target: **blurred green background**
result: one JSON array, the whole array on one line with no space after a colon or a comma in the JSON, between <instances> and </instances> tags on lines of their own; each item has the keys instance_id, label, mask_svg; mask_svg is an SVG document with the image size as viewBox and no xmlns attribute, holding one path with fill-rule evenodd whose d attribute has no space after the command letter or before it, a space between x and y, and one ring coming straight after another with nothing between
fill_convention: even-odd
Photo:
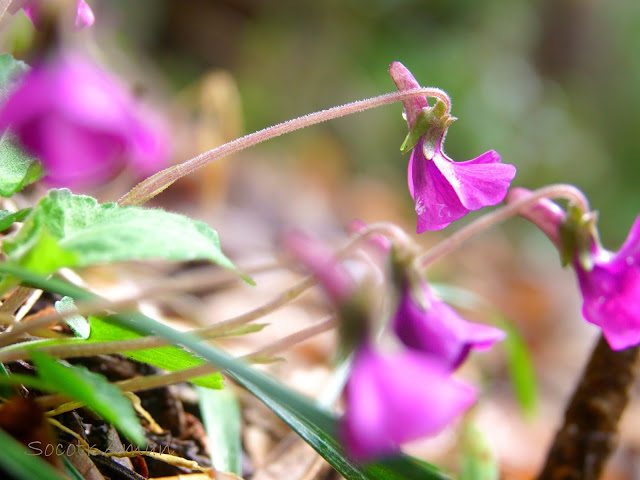
<instances>
[{"instance_id":1,"label":"blurred green background","mask_svg":"<svg viewBox=\"0 0 640 480\"><path fill-rule=\"evenodd\" d=\"M638 182L640 175L640 1L550 0L473 1L455 0L347 0L313 1L283 0L262 1L150 0L102 2L93 0L97 13L116 15L121 44L146 51L168 73L175 88L186 86L205 71L219 67L227 69L237 78L242 98L246 132L318 109L395 90L386 69L394 59L403 62L423 85L444 88L453 99L453 114L459 118L447 136L446 151L454 160L468 160L491 148L499 151L504 162L515 164L519 170L514 184L534 188L557 182L573 183L585 191L600 214L601 233L608 248L617 248L640 209ZM372 175L393 181L404 190L407 158L400 155L399 146L406 132L398 104L314 128L325 129L347 151L353 175ZM301 132L295 141L304 141L306 132Z\"/></svg>"}]
</instances>

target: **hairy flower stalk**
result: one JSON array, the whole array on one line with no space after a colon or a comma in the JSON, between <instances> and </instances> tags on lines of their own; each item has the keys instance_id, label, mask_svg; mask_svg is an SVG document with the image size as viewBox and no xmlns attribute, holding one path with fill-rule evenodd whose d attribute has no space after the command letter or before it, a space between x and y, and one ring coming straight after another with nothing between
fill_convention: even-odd
<instances>
[{"instance_id":1,"label":"hairy flower stalk","mask_svg":"<svg viewBox=\"0 0 640 480\"><path fill-rule=\"evenodd\" d=\"M574 186L565 184L553 184L533 191L528 195L514 201L510 201L508 205L498 208L491 212L484 215L458 230L415 259L414 264L418 270L424 270L436 261L451 253L469 239L489 228L514 216L518 215L539 200L545 198L560 198L567 199L584 212L589 210L589 204L583 193Z\"/></svg>"},{"instance_id":2,"label":"hairy flower stalk","mask_svg":"<svg viewBox=\"0 0 640 480\"><path fill-rule=\"evenodd\" d=\"M516 173L514 166L500 163L500 157L495 151L491 150L476 158L465 162L454 162L444 153L443 146L448 128L455 119L449 114L450 106L437 102L432 108L425 97L413 97L404 101L404 113L409 129L409 133L401 148L403 152L412 151L408 169L408 184L410 192L415 201L415 210L418 216L417 234L429 230L441 230L471 211L500 203L504 199L507 190ZM420 86L410 72L400 62L395 62L390 65L389 71L399 91L411 90Z\"/></svg>"},{"instance_id":3,"label":"hairy flower stalk","mask_svg":"<svg viewBox=\"0 0 640 480\"><path fill-rule=\"evenodd\" d=\"M309 126L399 101L411 98L428 96L440 99L450 109L448 96L441 90L433 88L417 88L411 90L383 95L339 106L313 113L275 125L242 137L203 153L182 163L165 169L141 182L121 198L117 203L122 206L142 204L159 194L179 179L196 171L213 161L256 145L265 141Z\"/></svg>"}]
</instances>

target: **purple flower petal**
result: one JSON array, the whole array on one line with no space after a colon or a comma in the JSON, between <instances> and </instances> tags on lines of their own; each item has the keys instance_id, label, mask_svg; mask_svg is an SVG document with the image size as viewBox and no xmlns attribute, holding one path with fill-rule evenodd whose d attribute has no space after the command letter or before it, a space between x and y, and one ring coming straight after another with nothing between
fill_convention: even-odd
<instances>
[{"instance_id":1,"label":"purple flower petal","mask_svg":"<svg viewBox=\"0 0 640 480\"><path fill-rule=\"evenodd\" d=\"M503 200L505 196L510 183L514 178L516 171L513 165L500 163L500 157L495 151L491 150L472 160L464 162L454 162L443 156L436 155L433 160L442 174L457 193L462 205L470 210L477 210L489 205L495 205Z\"/></svg>"},{"instance_id":2,"label":"purple flower petal","mask_svg":"<svg viewBox=\"0 0 640 480\"><path fill-rule=\"evenodd\" d=\"M410 192L416 203L416 212L419 218L417 232L421 233L427 230L439 230L465 215L470 211L497 204L504 199L510 183L515 175L515 169L512 165L500 163L500 156L494 151L489 151L475 159L464 162L453 162L440 152L436 154L432 160L427 160L419 143L411 154L408 180Z\"/></svg>"},{"instance_id":3,"label":"purple flower petal","mask_svg":"<svg viewBox=\"0 0 640 480\"><path fill-rule=\"evenodd\" d=\"M427 115L435 115L421 138L413 148L408 169L408 184L410 192L415 201L415 209L418 216L417 233L421 233L427 230L440 230L469 212L500 203L504 198L510 183L514 178L516 171L514 166L500 163L500 156L492 150L472 160L464 162L454 162L443 152L443 144L448 126L453 120L447 113L441 114L434 109L426 111ZM390 73L399 91L417 88L419 84L407 69L400 63L395 62L390 67ZM418 97L404 101L407 122L411 131L419 114L429 107L425 97ZM429 153L425 152L425 147L429 145Z\"/></svg>"},{"instance_id":4,"label":"purple flower petal","mask_svg":"<svg viewBox=\"0 0 640 480\"><path fill-rule=\"evenodd\" d=\"M615 256L615 261L627 264L635 264L640 262L640 216L638 216L633 225L627 238Z\"/></svg>"},{"instance_id":5,"label":"purple flower petal","mask_svg":"<svg viewBox=\"0 0 640 480\"><path fill-rule=\"evenodd\" d=\"M88 4L83 0L77 0L76 16L74 22L74 27L79 30L87 27L92 25L95 21L95 16L92 10Z\"/></svg>"},{"instance_id":6,"label":"purple flower petal","mask_svg":"<svg viewBox=\"0 0 640 480\"><path fill-rule=\"evenodd\" d=\"M324 245L299 232L291 232L285 236L284 242L286 248L310 270L312 274L316 276L321 286L331 300L337 303L342 303L354 290L354 282L342 265L335 260L334 253Z\"/></svg>"},{"instance_id":7,"label":"purple flower petal","mask_svg":"<svg viewBox=\"0 0 640 480\"><path fill-rule=\"evenodd\" d=\"M42 161L49 181L59 186L82 186L103 182L123 168L128 160L138 174L148 174L167 166L168 136L158 122L153 123L118 81L82 57L71 53L67 53L62 56L34 66L8 98L0 111L0 130L10 127L28 149Z\"/></svg>"},{"instance_id":8,"label":"purple flower petal","mask_svg":"<svg viewBox=\"0 0 640 480\"><path fill-rule=\"evenodd\" d=\"M612 350L620 350L640 344L640 263L638 263L638 253L640 249L640 217L638 217L621 249L615 254L611 254L594 243L593 254L594 267L586 272L578 260L573 262L584 301L582 312L586 320L600 327Z\"/></svg>"},{"instance_id":9,"label":"purple flower petal","mask_svg":"<svg viewBox=\"0 0 640 480\"><path fill-rule=\"evenodd\" d=\"M461 202L457 192L440 170L435 162L426 159L420 147L422 142L418 143L411 156L409 181L411 186L410 190L415 201L415 210L418 217L417 233L421 233L427 230L438 230L444 228L454 221L466 215L469 211Z\"/></svg>"},{"instance_id":10,"label":"purple flower petal","mask_svg":"<svg viewBox=\"0 0 640 480\"><path fill-rule=\"evenodd\" d=\"M505 339L505 333L497 328L480 324L469 322L460 317L457 312L445 303L437 299L425 282L422 286L422 292L429 305L424 307L413 297L411 289L407 287L403 292L399 305L392 322L394 331L398 337L406 346L431 354L452 370L465 360L471 349L478 350L485 350L489 348L496 342Z\"/></svg>"},{"instance_id":11,"label":"purple flower petal","mask_svg":"<svg viewBox=\"0 0 640 480\"><path fill-rule=\"evenodd\" d=\"M472 405L476 397L475 388L452 378L444 367L428 355L419 352L409 351L392 355L381 355L365 344L356 352L350 377L346 387L346 409L340 425L341 436L346 450L351 457L359 461L365 461L380 456L391 455L397 452L401 443L436 434Z\"/></svg>"}]
</instances>

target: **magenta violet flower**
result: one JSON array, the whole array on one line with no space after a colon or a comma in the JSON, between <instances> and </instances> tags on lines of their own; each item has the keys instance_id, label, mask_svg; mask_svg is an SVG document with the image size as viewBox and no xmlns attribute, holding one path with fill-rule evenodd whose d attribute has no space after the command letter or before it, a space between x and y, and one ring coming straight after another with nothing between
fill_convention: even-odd
<instances>
[{"instance_id":1,"label":"magenta violet flower","mask_svg":"<svg viewBox=\"0 0 640 480\"><path fill-rule=\"evenodd\" d=\"M356 461L368 461L377 457L397 454L402 443L436 434L472 405L476 398L476 391L472 386L451 377L451 367L438 357L418 350L408 349L386 355L375 350L370 341L368 321L371 299L365 295L366 291L335 258L329 249L302 234L291 234L285 238L287 248L317 276L321 286L338 307L341 318L341 341L354 352L350 375L345 388L345 412L339 423L339 436L348 455ZM388 251L387 242L378 246Z\"/></svg>"},{"instance_id":2,"label":"magenta violet flower","mask_svg":"<svg viewBox=\"0 0 640 480\"><path fill-rule=\"evenodd\" d=\"M543 199L536 202L521 214L542 229L560 249L568 243L574 246L570 260L576 272L583 299L582 314L587 321L600 327L610 347L614 350L621 350L640 344L640 216L637 217L626 240L618 252L610 252L600 245L592 219L587 218L587 222L576 221L568 215L555 203L547 199ZM509 202L530 194L527 190L518 188L509 193ZM574 222L573 228L564 229L560 228L568 222ZM573 232L569 239L566 232Z\"/></svg>"},{"instance_id":3,"label":"magenta violet flower","mask_svg":"<svg viewBox=\"0 0 640 480\"><path fill-rule=\"evenodd\" d=\"M28 150L39 158L47 173L47 180L54 185L75 187L99 183L117 173L128 163L138 175L148 175L166 166L168 151L167 138L163 126L139 105L116 79L78 54L68 52L59 56L47 59L36 65L22 78L0 109L0 130L10 128Z\"/></svg>"},{"instance_id":4,"label":"magenta violet flower","mask_svg":"<svg viewBox=\"0 0 640 480\"><path fill-rule=\"evenodd\" d=\"M356 461L366 461L377 457L397 454L400 444L426 436L435 435L474 403L476 396L475 388L451 377L448 369L429 355L418 351L409 350L394 354L382 354L374 350L368 343L364 343L356 350L345 393L346 402L345 411L340 423L339 432L347 453Z\"/></svg>"},{"instance_id":5,"label":"magenta violet flower","mask_svg":"<svg viewBox=\"0 0 640 480\"><path fill-rule=\"evenodd\" d=\"M21 7L25 13L36 27L39 28L41 23L43 4L46 0L13 0L8 9L11 14L15 14ZM95 21L95 17L92 10L85 0L77 0L75 11L74 26L76 30L79 30L92 25Z\"/></svg>"},{"instance_id":6,"label":"magenta violet flower","mask_svg":"<svg viewBox=\"0 0 640 480\"><path fill-rule=\"evenodd\" d=\"M347 271L337 260L333 252L325 245L311 238L300 232L289 232L284 238L285 248L308 269L318 280L323 290L332 301L339 305L346 302L355 289L355 283Z\"/></svg>"},{"instance_id":7,"label":"magenta violet flower","mask_svg":"<svg viewBox=\"0 0 640 480\"><path fill-rule=\"evenodd\" d=\"M500 157L497 152L491 150L472 160L464 162L454 162L444 153L443 144L448 127L455 119L445 112L443 103L438 101L434 107L430 107L426 97L414 97L404 102L404 109L410 132L403 146L404 150L413 147L408 168L408 183L410 192L415 201L415 210L418 216L417 232L421 233L428 230L440 230L469 212L500 203L504 198L509 185L516 173L515 166L500 163ZM390 65L389 71L399 91L414 89L421 87L410 72L400 62L395 62Z\"/></svg>"},{"instance_id":8,"label":"magenta violet flower","mask_svg":"<svg viewBox=\"0 0 640 480\"><path fill-rule=\"evenodd\" d=\"M504 332L494 327L466 321L451 307L437 298L425 281L420 280L420 284L411 286L407 285L403 288L398 308L392 321L393 329L400 340L408 347L430 353L449 368L453 370L465 360L471 349L478 350L485 350L491 347L495 342L503 340L506 336Z\"/></svg>"}]
</instances>

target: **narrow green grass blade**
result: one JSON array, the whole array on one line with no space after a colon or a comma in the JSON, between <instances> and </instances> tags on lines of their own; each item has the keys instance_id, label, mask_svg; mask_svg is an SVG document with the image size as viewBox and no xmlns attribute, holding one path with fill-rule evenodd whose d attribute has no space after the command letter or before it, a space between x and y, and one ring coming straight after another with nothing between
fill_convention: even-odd
<instances>
[{"instance_id":1,"label":"narrow green grass blade","mask_svg":"<svg viewBox=\"0 0 640 480\"><path fill-rule=\"evenodd\" d=\"M501 317L497 325L507 333L507 338L503 341L501 346L505 352L507 368L508 369L510 381L519 405L524 414L528 416L533 416L536 412L538 403L537 382L535 370L528 347L516 328L509 322Z\"/></svg>"},{"instance_id":2,"label":"narrow green grass blade","mask_svg":"<svg viewBox=\"0 0 640 480\"><path fill-rule=\"evenodd\" d=\"M219 390L214 390L197 387L200 409L210 445L210 454L213 466L219 471L233 473L242 476L241 459L241 427L242 421L239 402L235 394L231 389Z\"/></svg>"},{"instance_id":3,"label":"narrow green grass blade","mask_svg":"<svg viewBox=\"0 0 640 480\"><path fill-rule=\"evenodd\" d=\"M22 480L69 480L25 446L16 440L0 428L0 450L2 453L0 456L0 465L5 472L9 474L14 478Z\"/></svg>"},{"instance_id":4,"label":"narrow green grass blade","mask_svg":"<svg viewBox=\"0 0 640 480\"><path fill-rule=\"evenodd\" d=\"M463 429L462 438L461 466L459 480L499 480L500 476L500 469L496 458L481 431L471 423L467 423Z\"/></svg>"}]
</instances>

